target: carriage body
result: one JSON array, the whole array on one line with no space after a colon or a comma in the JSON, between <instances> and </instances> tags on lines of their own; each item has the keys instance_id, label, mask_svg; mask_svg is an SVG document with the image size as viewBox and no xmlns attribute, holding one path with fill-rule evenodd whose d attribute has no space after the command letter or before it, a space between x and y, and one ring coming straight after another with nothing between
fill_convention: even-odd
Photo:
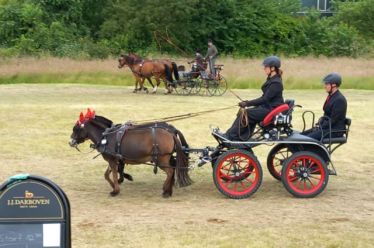
<instances>
[{"instance_id":1,"label":"carriage body","mask_svg":"<svg viewBox=\"0 0 374 248\"><path fill-rule=\"evenodd\" d=\"M219 96L223 95L226 91L228 87L227 81L221 74L222 68L223 70L223 65L216 65L215 68L216 75L211 75L207 72L205 63L204 70L199 70L197 63L193 63L191 66L191 71L187 72L185 71L185 67L181 65L179 72L180 80L174 83L175 90L177 94L182 95L198 95L215 96Z\"/></svg>"},{"instance_id":2,"label":"carriage body","mask_svg":"<svg viewBox=\"0 0 374 248\"><path fill-rule=\"evenodd\" d=\"M276 179L281 181L288 192L297 197L308 198L316 196L322 192L327 185L328 181L330 175L336 175L336 171L331 160L331 155L338 147L347 142L348 134L351 121L347 118L345 130L340 130L344 135L338 138L331 138L331 135L319 141L306 136L292 128L292 114L293 110L296 106L293 101L286 101L286 104L282 105L271 111L260 124L250 139L246 141L231 141L221 134L218 129L213 129L212 134L218 143L216 150L211 153L211 160L213 168L213 176L214 182L218 190L225 195L231 198L238 199L247 198L256 192L261 185L263 173L262 168L254 153L253 148L260 145L274 145L267 157L267 167L271 175ZM303 119L305 124L304 115L303 113Z\"/></svg>"}]
</instances>

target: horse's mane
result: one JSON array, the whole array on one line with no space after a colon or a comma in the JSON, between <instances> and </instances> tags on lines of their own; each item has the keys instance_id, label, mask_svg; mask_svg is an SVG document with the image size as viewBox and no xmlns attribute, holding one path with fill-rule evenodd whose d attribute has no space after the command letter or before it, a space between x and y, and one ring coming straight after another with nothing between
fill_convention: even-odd
<instances>
[{"instance_id":1,"label":"horse's mane","mask_svg":"<svg viewBox=\"0 0 374 248\"><path fill-rule=\"evenodd\" d=\"M95 118L97 121L105 125L106 126L111 127L113 124L113 122L105 117L96 115Z\"/></svg>"}]
</instances>

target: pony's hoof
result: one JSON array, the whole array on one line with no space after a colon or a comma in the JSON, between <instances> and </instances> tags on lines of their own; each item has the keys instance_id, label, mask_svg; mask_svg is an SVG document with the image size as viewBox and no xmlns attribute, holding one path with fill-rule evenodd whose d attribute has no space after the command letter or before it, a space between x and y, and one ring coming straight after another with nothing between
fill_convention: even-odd
<instances>
[{"instance_id":1,"label":"pony's hoof","mask_svg":"<svg viewBox=\"0 0 374 248\"><path fill-rule=\"evenodd\" d=\"M124 177L125 178L130 181L133 181L133 177L129 174L125 174Z\"/></svg>"},{"instance_id":2,"label":"pony's hoof","mask_svg":"<svg viewBox=\"0 0 374 248\"><path fill-rule=\"evenodd\" d=\"M113 197L118 195L119 194L119 190L118 192L114 191L113 191L109 193L111 194L110 195Z\"/></svg>"},{"instance_id":3,"label":"pony's hoof","mask_svg":"<svg viewBox=\"0 0 374 248\"><path fill-rule=\"evenodd\" d=\"M122 184L124 182L124 178L119 178L118 181L119 184Z\"/></svg>"},{"instance_id":4,"label":"pony's hoof","mask_svg":"<svg viewBox=\"0 0 374 248\"><path fill-rule=\"evenodd\" d=\"M133 93L137 93L137 90L133 90Z\"/></svg>"},{"instance_id":5,"label":"pony's hoof","mask_svg":"<svg viewBox=\"0 0 374 248\"><path fill-rule=\"evenodd\" d=\"M163 198L170 198L171 197L171 193L169 192L164 192L162 195Z\"/></svg>"}]
</instances>

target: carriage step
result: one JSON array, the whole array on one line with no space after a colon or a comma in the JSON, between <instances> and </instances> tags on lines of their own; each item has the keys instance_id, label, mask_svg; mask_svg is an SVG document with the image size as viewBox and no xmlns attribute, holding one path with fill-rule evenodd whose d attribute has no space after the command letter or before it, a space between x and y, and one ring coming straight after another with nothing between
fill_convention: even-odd
<instances>
[{"instance_id":1,"label":"carriage step","mask_svg":"<svg viewBox=\"0 0 374 248\"><path fill-rule=\"evenodd\" d=\"M211 158L206 156L207 157L203 157L201 158L199 164L198 162L198 167L200 167L209 162L211 162Z\"/></svg>"}]
</instances>

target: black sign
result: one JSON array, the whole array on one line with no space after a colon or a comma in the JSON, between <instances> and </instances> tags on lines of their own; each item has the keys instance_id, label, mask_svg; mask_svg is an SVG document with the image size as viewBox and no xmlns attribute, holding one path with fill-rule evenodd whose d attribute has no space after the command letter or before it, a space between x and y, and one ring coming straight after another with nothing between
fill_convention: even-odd
<instances>
[{"instance_id":1,"label":"black sign","mask_svg":"<svg viewBox=\"0 0 374 248\"><path fill-rule=\"evenodd\" d=\"M46 247L61 248L71 248L70 213L70 209L69 202L64 192L55 184L49 180L41 177L28 175L18 175L11 178L0 187L0 247L11 248L42 248Z\"/></svg>"}]
</instances>

